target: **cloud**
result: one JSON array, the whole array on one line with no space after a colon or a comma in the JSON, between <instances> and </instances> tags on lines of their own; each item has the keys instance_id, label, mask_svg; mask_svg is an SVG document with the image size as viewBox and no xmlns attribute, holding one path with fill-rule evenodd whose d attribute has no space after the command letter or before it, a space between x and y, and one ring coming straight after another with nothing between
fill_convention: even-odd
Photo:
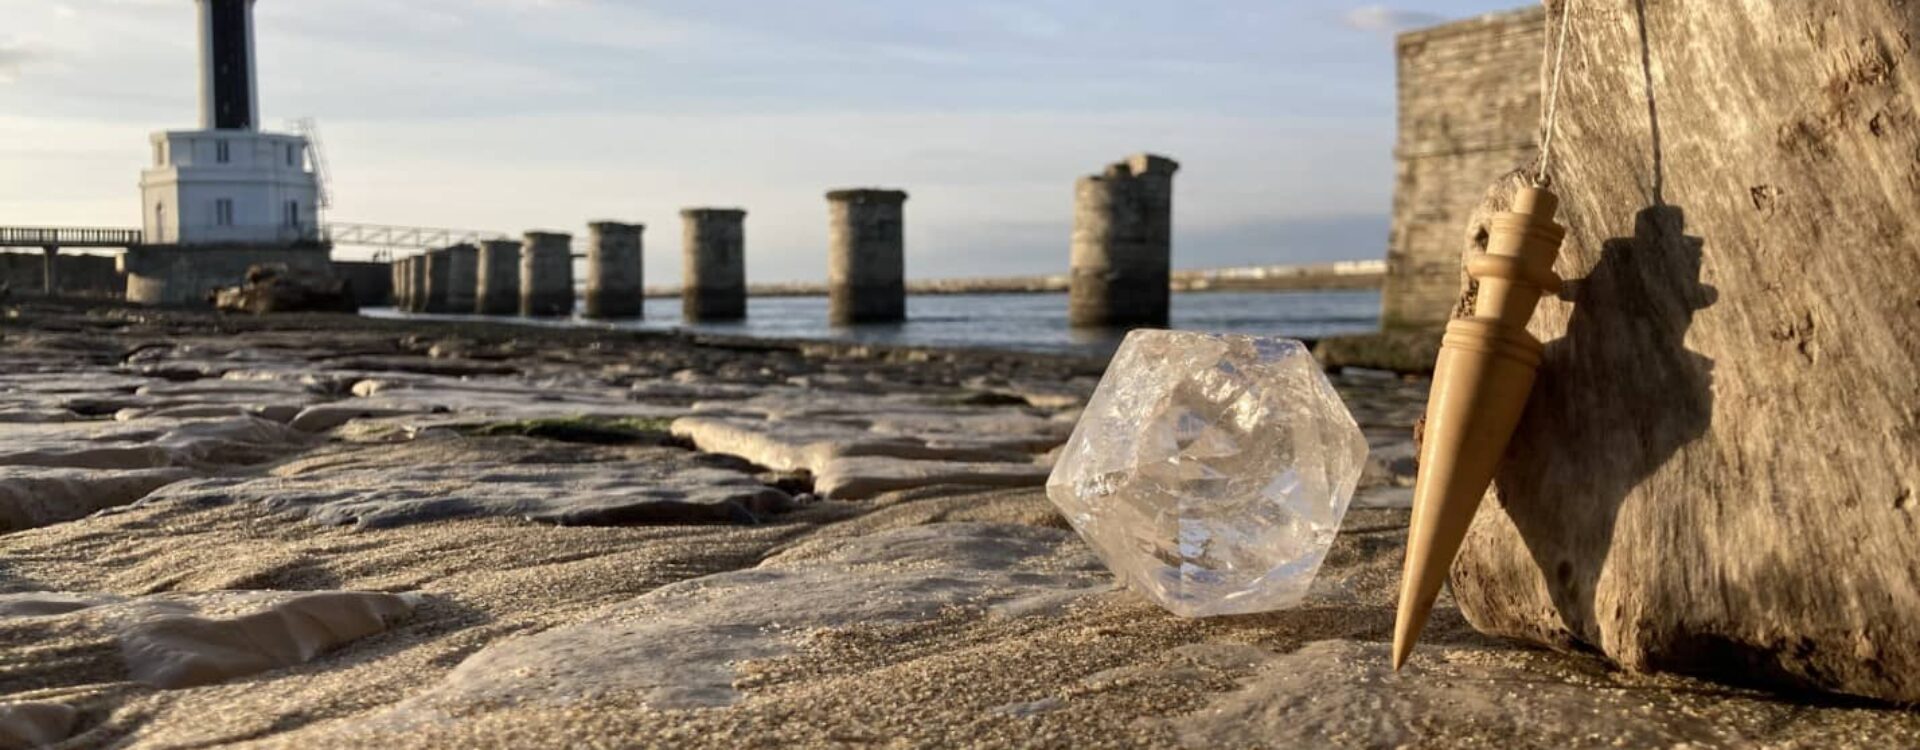
<instances>
[{"instance_id":1,"label":"cloud","mask_svg":"<svg viewBox=\"0 0 1920 750\"><path fill-rule=\"evenodd\" d=\"M1377 4L1355 8L1344 15L1343 22L1349 27L1364 31L1394 33L1435 24L1445 20L1447 16L1423 11L1393 8Z\"/></svg>"},{"instance_id":2,"label":"cloud","mask_svg":"<svg viewBox=\"0 0 1920 750\"><path fill-rule=\"evenodd\" d=\"M21 44L10 41L0 41L0 84L9 84L18 80L19 74L24 65L40 57L38 52Z\"/></svg>"}]
</instances>

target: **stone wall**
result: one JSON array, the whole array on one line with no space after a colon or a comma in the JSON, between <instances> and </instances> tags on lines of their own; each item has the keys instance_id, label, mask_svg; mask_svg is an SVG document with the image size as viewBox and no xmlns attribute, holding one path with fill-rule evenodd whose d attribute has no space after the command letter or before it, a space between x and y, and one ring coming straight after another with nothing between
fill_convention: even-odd
<instances>
[{"instance_id":1,"label":"stone wall","mask_svg":"<svg viewBox=\"0 0 1920 750\"><path fill-rule=\"evenodd\" d=\"M1460 255L1470 215L1492 182L1535 156L1542 91L1538 81L1544 30L1542 10L1536 7L1491 14L1403 34L1397 40L1399 129L1396 147L1396 181L1382 315L1384 327L1436 325L1445 322L1460 290Z\"/></svg>"},{"instance_id":2,"label":"stone wall","mask_svg":"<svg viewBox=\"0 0 1920 750\"><path fill-rule=\"evenodd\" d=\"M56 258L56 285L61 296L114 298L124 295L125 283L116 268L116 261L112 256L63 253ZM0 281L15 296L42 294L44 285L44 254L38 250L30 252L0 252Z\"/></svg>"},{"instance_id":3,"label":"stone wall","mask_svg":"<svg viewBox=\"0 0 1920 750\"><path fill-rule=\"evenodd\" d=\"M379 307L393 304L393 279L390 263L379 261L333 261L334 274L346 281L357 303L363 307Z\"/></svg>"},{"instance_id":4,"label":"stone wall","mask_svg":"<svg viewBox=\"0 0 1920 750\"><path fill-rule=\"evenodd\" d=\"M324 245L272 248L237 246L208 246L146 245L130 248L122 257L122 267L126 274L126 300L139 304L173 306L203 306L209 304L208 295L213 289L241 285L249 268L257 264L280 263L294 269L331 273L330 247Z\"/></svg>"}]
</instances>

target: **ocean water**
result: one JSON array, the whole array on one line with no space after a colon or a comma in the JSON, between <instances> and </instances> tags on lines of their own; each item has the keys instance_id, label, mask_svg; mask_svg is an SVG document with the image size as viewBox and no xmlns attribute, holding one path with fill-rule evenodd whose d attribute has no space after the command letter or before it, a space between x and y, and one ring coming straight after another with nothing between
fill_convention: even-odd
<instances>
[{"instance_id":1,"label":"ocean water","mask_svg":"<svg viewBox=\"0 0 1920 750\"><path fill-rule=\"evenodd\" d=\"M642 320L613 322L578 319L529 321L549 325L571 325L650 330L685 328L705 332L775 338L840 340L871 343L1105 354L1114 350L1125 331L1075 330L1067 324L1066 294L948 295L913 296L908 298L908 319L905 323L840 327L828 325L826 297L750 297L747 320L736 323L685 325L681 318L678 298L647 299ZM1378 327L1379 292L1359 291L1175 293L1171 302L1172 329L1310 338L1372 331ZM372 317L408 317L387 307L364 311ZM428 319L463 319L475 316L416 315Z\"/></svg>"}]
</instances>

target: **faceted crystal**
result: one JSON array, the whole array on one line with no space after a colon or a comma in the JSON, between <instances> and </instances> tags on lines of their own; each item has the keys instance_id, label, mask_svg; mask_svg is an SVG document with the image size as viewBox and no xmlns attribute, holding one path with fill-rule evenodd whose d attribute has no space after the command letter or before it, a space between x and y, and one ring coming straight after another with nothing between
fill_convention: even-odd
<instances>
[{"instance_id":1,"label":"faceted crystal","mask_svg":"<svg viewBox=\"0 0 1920 750\"><path fill-rule=\"evenodd\" d=\"M1303 343L1285 339L1137 329L1124 340L1058 459L1047 486L1048 497L1116 575L1175 614L1193 617L1260 612L1294 605L1304 597L1342 521L1367 456L1367 443L1349 412Z\"/></svg>"}]
</instances>

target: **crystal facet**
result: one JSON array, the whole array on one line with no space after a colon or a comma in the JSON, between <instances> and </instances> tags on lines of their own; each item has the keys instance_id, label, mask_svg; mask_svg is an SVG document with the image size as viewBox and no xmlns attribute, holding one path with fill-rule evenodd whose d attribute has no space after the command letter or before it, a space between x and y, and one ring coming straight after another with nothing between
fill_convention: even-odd
<instances>
[{"instance_id":1,"label":"crystal facet","mask_svg":"<svg viewBox=\"0 0 1920 750\"><path fill-rule=\"evenodd\" d=\"M1364 436L1305 345L1286 339L1137 329L1124 340L1058 459L1047 486L1048 496L1115 574L1175 614L1192 617L1259 612L1291 606L1303 599L1337 531L1363 469L1368 449Z\"/></svg>"}]
</instances>

